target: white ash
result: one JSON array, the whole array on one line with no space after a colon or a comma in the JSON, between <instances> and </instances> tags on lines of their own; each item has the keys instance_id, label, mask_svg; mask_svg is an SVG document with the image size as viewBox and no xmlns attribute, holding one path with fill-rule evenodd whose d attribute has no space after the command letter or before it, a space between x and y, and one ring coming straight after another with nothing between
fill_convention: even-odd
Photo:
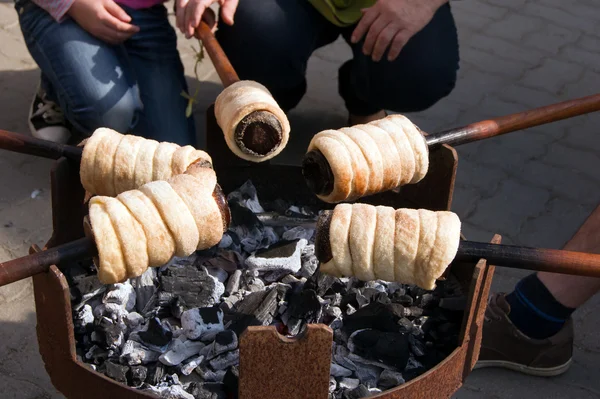
<instances>
[{"instance_id":1,"label":"white ash","mask_svg":"<svg viewBox=\"0 0 600 399\"><path fill-rule=\"evenodd\" d=\"M184 258L175 258L161 268L152 268L138 278L119 284L104 286L99 282L90 263L69 268L78 359L91 367L117 381L164 398L205 398L218 399L238 396L230 390L237 386L239 355L238 338L247 327L253 325L275 325L282 334L299 334L307 323L324 323L334 330L329 391L329 399L363 398L402 384L420 375L441 361L456 348L466 299L455 280L442 281L435 291L428 292L417 287L381 281L361 282L352 278L337 278L320 274L314 251L314 230L299 226L265 227L254 213L265 211L293 217L317 217L314 210L279 201L261 203L252 184L248 182L229 196L233 219L231 227L217 246Z\"/></svg>"}]
</instances>

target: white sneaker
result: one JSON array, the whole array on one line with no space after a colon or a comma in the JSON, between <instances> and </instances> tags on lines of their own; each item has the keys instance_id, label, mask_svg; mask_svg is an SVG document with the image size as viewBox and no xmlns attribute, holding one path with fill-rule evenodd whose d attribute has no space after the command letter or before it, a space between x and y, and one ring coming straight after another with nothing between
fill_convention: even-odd
<instances>
[{"instance_id":1,"label":"white sneaker","mask_svg":"<svg viewBox=\"0 0 600 399\"><path fill-rule=\"evenodd\" d=\"M64 115L57 104L47 99L45 93L39 86L34 96L30 109L29 116L29 126L31 133L34 137L54 142L63 144L67 143L72 134L66 126Z\"/></svg>"}]
</instances>

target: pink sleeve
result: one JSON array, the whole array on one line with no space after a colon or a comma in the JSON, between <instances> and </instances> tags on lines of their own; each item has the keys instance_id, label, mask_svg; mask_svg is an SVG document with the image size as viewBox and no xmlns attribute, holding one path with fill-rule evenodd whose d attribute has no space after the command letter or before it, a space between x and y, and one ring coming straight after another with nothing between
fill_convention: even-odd
<instances>
[{"instance_id":1,"label":"pink sleeve","mask_svg":"<svg viewBox=\"0 0 600 399\"><path fill-rule=\"evenodd\" d=\"M75 0L32 0L35 4L49 13L57 22L61 22L64 18L66 13L69 9Z\"/></svg>"}]
</instances>

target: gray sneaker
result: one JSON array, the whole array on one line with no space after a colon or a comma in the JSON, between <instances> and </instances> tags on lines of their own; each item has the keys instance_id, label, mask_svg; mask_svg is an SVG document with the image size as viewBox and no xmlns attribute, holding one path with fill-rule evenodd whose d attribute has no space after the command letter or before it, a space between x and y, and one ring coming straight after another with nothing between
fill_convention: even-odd
<instances>
[{"instance_id":1,"label":"gray sneaker","mask_svg":"<svg viewBox=\"0 0 600 399\"><path fill-rule=\"evenodd\" d=\"M67 143L72 134L67 127L65 118L63 113L57 104L49 100L42 89L38 87L31 104L29 115L29 124L30 132L34 137L54 142L63 144Z\"/></svg>"}]
</instances>

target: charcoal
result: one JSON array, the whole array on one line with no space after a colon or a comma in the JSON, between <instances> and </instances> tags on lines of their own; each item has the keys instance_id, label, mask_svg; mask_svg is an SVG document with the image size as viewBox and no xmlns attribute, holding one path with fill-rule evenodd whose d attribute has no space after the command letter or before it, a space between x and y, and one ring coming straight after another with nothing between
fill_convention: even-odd
<instances>
[{"instance_id":1,"label":"charcoal","mask_svg":"<svg viewBox=\"0 0 600 399\"><path fill-rule=\"evenodd\" d=\"M337 278L333 276L321 273L322 272L318 271L313 274L307 281L305 285L305 289L312 290L316 291L318 295L322 297L327 294L339 292L342 293L345 289L345 285Z\"/></svg>"},{"instance_id":2,"label":"charcoal","mask_svg":"<svg viewBox=\"0 0 600 399\"><path fill-rule=\"evenodd\" d=\"M359 379L362 384L368 387L376 387L380 376L383 369L379 367L371 365L364 363L366 364L360 364L355 373L357 378Z\"/></svg>"},{"instance_id":3,"label":"charcoal","mask_svg":"<svg viewBox=\"0 0 600 399\"><path fill-rule=\"evenodd\" d=\"M115 380L123 383L127 383L127 373L129 369L128 366L115 363L109 360L107 360L104 364L106 368L106 375L111 378Z\"/></svg>"},{"instance_id":4,"label":"charcoal","mask_svg":"<svg viewBox=\"0 0 600 399\"><path fill-rule=\"evenodd\" d=\"M345 391L344 390L343 399L359 399L364 398L370 396L370 394L369 390L366 386L361 384L357 387L351 390Z\"/></svg>"},{"instance_id":5,"label":"charcoal","mask_svg":"<svg viewBox=\"0 0 600 399\"><path fill-rule=\"evenodd\" d=\"M314 290L304 290L298 293L292 293L288 301L288 307L284 315L282 315L282 320L288 328L290 334L295 335L299 334L305 323L312 323L317 322L321 315L321 305L318 296Z\"/></svg>"},{"instance_id":6,"label":"charcoal","mask_svg":"<svg viewBox=\"0 0 600 399\"><path fill-rule=\"evenodd\" d=\"M378 280L369 280L371 281L366 281L364 284L364 289L373 289L381 293L387 293L386 284L388 283Z\"/></svg>"},{"instance_id":7,"label":"charcoal","mask_svg":"<svg viewBox=\"0 0 600 399\"><path fill-rule=\"evenodd\" d=\"M301 254L301 268L297 274L297 276L309 278L314 274L317 269L319 263L315 255L315 248L314 244L310 244L305 246Z\"/></svg>"},{"instance_id":8,"label":"charcoal","mask_svg":"<svg viewBox=\"0 0 600 399\"><path fill-rule=\"evenodd\" d=\"M97 306L93 309L93 313L96 320L106 318L113 322L118 323L122 322L128 313L126 309L119 304L113 303L109 303L105 304L101 304Z\"/></svg>"},{"instance_id":9,"label":"charcoal","mask_svg":"<svg viewBox=\"0 0 600 399\"><path fill-rule=\"evenodd\" d=\"M230 203L230 206L237 204L246 208L254 213L260 213L265 212L258 199L257 191L251 180L248 180L236 190L232 192L227 195L227 199Z\"/></svg>"},{"instance_id":10,"label":"charcoal","mask_svg":"<svg viewBox=\"0 0 600 399\"><path fill-rule=\"evenodd\" d=\"M182 304L186 310L194 308L204 308L209 307L218 302L225 289L223 284L218 280L209 274L205 266L197 268L194 264L185 264L181 266L175 264L168 266L161 278L162 289L180 298Z\"/></svg>"},{"instance_id":11,"label":"charcoal","mask_svg":"<svg viewBox=\"0 0 600 399\"><path fill-rule=\"evenodd\" d=\"M217 334L214 341L209 345L204 348L200 353L206 357L206 359L211 359L226 352L234 350L238 347L238 340L236 335L233 331L229 330L225 330Z\"/></svg>"},{"instance_id":12,"label":"charcoal","mask_svg":"<svg viewBox=\"0 0 600 399\"><path fill-rule=\"evenodd\" d=\"M429 293L422 295L419 305L419 306L423 308L427 308L435 305L436 300L433 294Z\"/></svg>"},{"instance_id":13,"label":"charcoal","mask_svg":"<svg viewBox=\"0 0 600 399\"><path fill-rule=\"evenodd\" d=\"M158 347L166 346L172 339L173 334L170 329L162 324L159 318L155 317L150 319L148 323L147 330L138 332L140 337L144 343Z\"/></svg>"},{"instance_id":14,"label":"charcoal","mask_svg":"<svg viewBox=\"0 0 600 399\"><path fill-rule=\"evenodd\" d=\"M144 323L144 317L138 313L136 312L130 312L126 317L124 321L128 328L133 330L134 329L138 328L140 326Z\"/></svg>"},{"instance_id":15,"label":"charcoal","mask_svg":"<svg viewBox=\"0 0 600 399\"><path fill-rule=\"evenodd\" d=\"M352 371L335 363L331 363L330 374L335 377L348 377L352 375Z\"/></svg>"},{"instance_id":16,"label":"charcoal","mask_svg":"<svg viewBox=\"0 0 600 399\"><path fill-rule=\"evenodd\" d=\"M337 383L336 379L332 376L330 376L329 381L329 392L330 394L335 392L337 388Z\"/></svg>"},{"instance_id":17,"label":"charcoal","mask_svg":"<svg viewBox=\"0 0 600 399\"><path fill-rule=\"evenodd\" d=\"M399 283L393 282L391 282L387 284L387 290L388 294L392 296L392 299L396 298L396 297L404 295L406 292L403 285Z\"/></svg>"},{"instance_id":18,"label":"charcoal","mask_svg":"<svg viewBox=\"0 0 600 399\"><path fill-rule=\"evenodd\" d=\"M375 329L384 332L396 332L399 330L398 323L399 317L394 314L390 307L376 302L374 302L366 306L347 316L344 320L344 324L342 328L346 334L351 335L355 330L370 329Z\"/></svg>"},{"instance_id":19,"label":"charcoal","mask_svg":"<svg viewBox=\"0 0 600 399\"><path fill-rule=\"evenodd\" d=\"M164 399L195 399L194 396L187 392L185 390L181 385L169 385L171 386L152 387L154 386L149 387L149 391L153 392L154 394L158 395L159 398Z\"/></svg>"},{"instance_id":20,"label":"charcoal","mask_svg":"<svg viewBox=\"0 0 600 399\"><path fill-rule=\"evenodd\" d=\"M239 365L234 365L228 369L224 377L223 382L224 387L226 392L230 398L238 398L239 382Z\"/></svg>"},{"instance_id":21,"label":"charcoal","mask_svg":"<svg viewBox=\"0 0 600 399\"><path fill-rule=\"evenodd\" d=\"M148 369L145 367L140 365L138 366L131 366L130 369L130 379L131 385L137 388L141 387L143 383L144 383L146 379L148 374Z\"/></svg>"},{"instance_id":22,"label":"charcoal","mask_svg":"<svg viewBox=\"0 0 600 399\"><path fill-rule=\"evenodd\" d=\"M194 357L187 360L182 364L181 365L179 369L182 374L186 376L190 375L204 360L204 356L200 355L195 357Z\"/></svg>"},{"instance_id":23,"label":"charcoal","mask_svg":"<svg viewBox=\"0 0 600 399\"><path fill-rule=\"evenodd\" d=\"M194 382L187 388L187 392L193 395L194 399L225 399L226 395L224 391L224 384L216 383L202 383Z\"/></svg>"},{"instance_id":24,"label":"charcoal","mask_svg":"<svg viewBox=\"0 0 600 399\"><path fill-rule=\"evenodd\" d=\"M408 295L402 295L393 301L396 303L398 303L404 306L405 307L409 307L413 305L414 301L412 297Z\"/></svg>"},{"instance_id":25,"label":"charcoal","mask_svg":"<svg viewBox=\"0 0 600 399\"><path fill-rule=\"evenodd\" d=\"M133 286L128 282L120 283L114 284L108 289L103 298L103 303L108 304L116 304L122 306L127 312L131 311L135 308L136 300L136 293Z\"/></svg>"},{"instance_id":26,"label":"charcoal","mask_svg":"<svg viewBox=\"0 0 600 399\"><path fill-rule=\"evenodd\" d=\"M235 270L228 279L227 284L225 291L226 294L231 295L237 292L239 288L242 271L240 270Z\"/></svg>"},{"instance_id":27,"label":"charcoal","mask_svg":"<svg viewBox=\"0 0 600 399\"><path fill-rule=\"evenodd\" d=\"M99 364L105 360L107 359L108 355L107 351L103 349L96 345L93 345L85 354L85 358L97 364Z\"/></svg>"},{"instance_id":28,"label":"charcoal","mask_svg":"<svg viewBox=\"0 0 600 399\"><path fill-rule=\"evenodd\" d=\"M419 317L423 315L423 309L419 307L415 306L410 306L412 307L406 308L405 307L405 311L409 310L405 316Z\"/></svg>"},{"instance_id":29,"label":"charcoal","mask_svg":"<svg viewBox=\"0 0 600 399\"><path fill-rule=\"evenodd\" d=\"M290 240L303 239L307 241L311 240L315 232L315 229L307 229L301 226L297 226L285 231L282 235L282 240Z\"/></svg>"},{"instance_id":30,"label":"charcoal","mask_svg":"<svg viewBox=\"0 0 600 399\"><path fill-rule=\"evenodd\" d=\"M250 315L262 325L268 325L272 322L277 306L277 290L273 289L269 291L264 291L254 292L246 296L243 300L239 302L235 310L238 314ZM240 333L237 330L236 333Z\"/></svg>"},{"instance_id":31,"label":"charcoal","mask_svg":"<svg viewBox=\"0 0 600 399\"><path fill-rule=\"evenodd\" d=\"M415 335L409 334L408 337L408 341L410 345L410 349L413 354L417 357L421 357L425 355L425 344L414 336Z\"/></svg>"},{"instance_id":32,"label":"charcoal","mask_svg":"<svg viewBox=\"0 0 600 399\"><path fill-rule=\"evenodd\" d=\"M216 270L224 271L228 275L233 273L240 268L243 263L243 260L239 253L233 251L219 250L215 256L208 259L203 262L203 263L211 273L214 277L218 273ZM215 271L211 272L211 269ZM224 282L224 280L220 280L220 281Z\"/></svg>"},{"instance_id":33,"label":"charcoal","mask_svg":"<svg viewBox=\"0 0 600 399\"><path fill-rule=\"evenodd\" d=\"M195 339L208 339L224 329L223 322L223 312L217 307L212 307L208 308L191 309L184 312L181 318L182 327L187 338L194 340Z\"/></svg>"},{"instance_id":34,"label":"charcoal","mask_svg":"<svg viewBox=\"0 0 600 399\"><path fill-rule=\"evenodd\" d=\"M350 336L350 350L356 354L367 359L372 360L386 364L401 370L405 369L409 355L409 341L408 334L404 333L384 332L375 330L367 329L357 331Z\"/></svg>"},{"instance_id":35,"label":"charcoal","mask_svg":"<svg viewBox=\"0 0 600 399\"><path fill-rule=\"evenodd\" d=\"M161 354L159 358L160 362L168 366L174 366L178 365L185 360L200 353L200 351L206 346L201 342L197 341L193 341L187 340L183 341L184 337L180 337L179 339L175 340L173 344L167 352Z\"/></svg>"},{"instance_id":36,"label":"charcoal","mask_svg":"<svg viewBox=\"0 0 600 399\"><path fill-rule=\"evenodd\" d=\"M405 381L401 373L395 371L384 369L379 378L379 384L378 384L381 388L385 390L393 388L406 382Z\"/></svg>"},{"instance_id":37,"label":"charcoal","mask_svg":"<svg viewBox=\"0 0 600 399\"><path fill-rule=\"evenodd\" d=\"M347 304L346 309L346 313L347 315L351 315L355 313L356 313L356 309L350 304Z\"/></svg>"},{"instance_id":38,"label":"charcoal","mask_svg":"<svg viewBox=\"0 0 600 399\"><path fill-rule=\"evenodd\" d=\"M136 297L136 303L135 307L136 311L143 314L148 310L147 308L148 304L152 301L157 289L155 285L156 275L156 268L150 267L140 276L131 280L132 285L135 289Z\"/></svg>"},{"instance_id":39,"label":"charcoal","mask_svg":"<svg viewBox=\"0 0 600 399\"><path fill-rule=\"evenodd\" d=\"M239 350L235 349L237 350L226 352L216 357L209 361L211 368L215 370L224 370L228 368L239 363Z\"/></svg>"},{"instance_id":40,"label":"charcoal","mask_svg":"<svg viewBox=\"0 0 600 399\"><path fill-rule=\"evenodd\" d=\"M82 334L89 330L93 328L94 316L92 308L89 304L85 304L76 314L74 318L74 325L76 333Z\"/></svg>"},{"instance_id":41,"label":"charcoal","mask_svg":"<svg viewBox=\"0 0 600 399\"><path fill-rule=\"evenodd\" d=\"M336 307L340 307L342 302L342 295L339 293L335 293L333 294L324 296L324 299L329 301L330 306Z\"/></svg>"},{"instance_id":42,"label":"charcoal","mask_svg":"<svg viewBox=\"0 0 600 399\"><path fill-rule=\"evenodd\" d=\"M466 296L459 296L461 297L442 298L439 303L439 308L449 310L451 311L464 312L467 304L467 300Z\"/></svg>"},{"instance_id":43,"label":"charcoal","mask_svg":"<svg viewBox=\"0 0 600 399\"><path fill-rule=\"evenodd\" d=\"M126 364L131 365L135 365L146 364L157 361L160 355L160 353L152 350L140 343L132 340L128 340L123 347L120 357L120 362Z\"/></svg>"},{"instance_id":44,"label":"charcoal","mask_svg":"<svg viewBox=\"0 0 600 399\"><path fill-rule=\"evenodd\" d=\"M196 372L202 377L204 381L211 382L222 382L225 376L226 372L227 371L223 370L214 371L202 366L195 368Z\"/></svg>"},{"instance_id":45,"label":"charcoal","mask_svg":"<svg viewBox=\"0 0 600 399\"><path fill-rule=\"evenodd\" d=\"M396 303L391 303L389 306L389 308L394 314L395 315L400 318L408 316L407 315L405 311L405 307L403 305Z\"/></svg>"},{"instance_id":46,"label":"charcoal","mask_svg":"<svg viewBox=\"0 0 600 399\"><path fill-rule=\"evenodd\" d=\"M256 253L247 258L245 262L247 267L251 270L258 270L262 272L269 271L286 271L290 273L295 273L299 271L301 267L301 254L302 250L307 244L307 240L302 239L291 241L283 241L271 246L267 249L257 251Z\"/></svg>"},{"instance_id":47,"label":"charcoal","mask_svg":"<svg viewBox=\"0 0 600 399\"><path fill-rule=\"evenodd\" d=\"M341 345L334 345L333 353L333 357L336 363L349 370L356 371L358 367L355 363L348 359L348 357L350 354L349 350L345 347Z\"/></svg>"},{"instance_id":48,"label":"charcoal","mask_svg":"<svg viewBox=\"0 0 600 399\"><path fill-rule=\"evenodd\" d=\"M92 294L94 296L105 291L107 286L100 282L96 274L92 274L94 275L77 277L74 282L75 285L81 295L85 297L87 293L88 294Z\"/></svg>"},{"instance_id":49,"label":"charcoal","mask_svg":"<svg viewBox=\"0 0 600 399\"><path fill-rule=\"evenodd\" d=\"M146 382L151 385L157 385L162 381L165 371L165 367L160 363L155 363L153 364L148 366L148 368Z\"/></svg>"},{"instance_id":50,"label":"charcoal","mask_svg":"<svg viewBox=\"0 0 600 399\"><path fill-rule=\"evenodd\" d=\"M342 378L339 382L339 388L344 389L352 390L360 385L360 381L358 379L348 378Z\"/></svg>"}]
</instances>

